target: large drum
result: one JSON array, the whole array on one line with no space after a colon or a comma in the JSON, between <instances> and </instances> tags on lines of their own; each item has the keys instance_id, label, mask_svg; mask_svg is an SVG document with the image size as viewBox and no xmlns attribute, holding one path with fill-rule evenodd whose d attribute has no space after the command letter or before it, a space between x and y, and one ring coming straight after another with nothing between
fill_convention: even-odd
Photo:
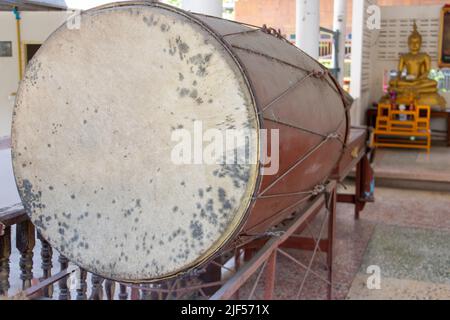
<instances>
[{"instance_id":1,"label":"large drum","mask_svg":"<svg viewBox=\"0 0 450 320\"><path fill-rule=\"evenodd\" d=\"M14 171L19 192L29 216L41 234L56 249L80 266L103 277L128 282L153 282L177 276L202 265L224 250L262 234L289 216L319 192L342 155L348 132L349 120L344 94L325 68L269 28L259 28L213 17L189 13L163 4L141 1L110 4L82 13L78 29L75 23L64 25L51 35L30 63L19 89L14 113L12 139ZM229 143L228 135L236 142Z\"/></svg>"}]
</instances>

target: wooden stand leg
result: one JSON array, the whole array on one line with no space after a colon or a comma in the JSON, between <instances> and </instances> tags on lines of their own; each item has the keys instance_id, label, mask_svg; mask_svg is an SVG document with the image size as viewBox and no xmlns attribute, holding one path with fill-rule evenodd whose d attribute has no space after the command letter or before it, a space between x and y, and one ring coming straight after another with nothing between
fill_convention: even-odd
<instances>
[{"instance_id":1,"label":"wooden stand leg","mask_svg":"<svg viewBox=\"0 0 450 320\"><path fill-rule=\"evenodd\" d=\"M154 294L149 290L145 290L151 287L147 284L144 284L140 286L144 289L141 290L141 295L140 299L143 300L153 300L153 299L157 300L161 300L165 299L165 294L163 293L158 293ZM162 284L162 287L165 287L165 284Z\"/></svg>"},{"instance_id":2,"label":"wooden stand leg","mask_svg":"<svg viewBox=\"0 0 450 320\"><path fill-rule=\"evenodd\" d=\"M115 282L110 280L106 280L105 283L105 288L107 300L114 300L115 288Z\"/></svg>"},{"instance_id":3,"label":"wooden stand leg","mask_svg":"<svg viewBox=\"0 0 450 320\"><path fill-rule=\"evenodd\" d=\"M8 295L8 290L10 286L9 281L9 275L10 269L9 264L9 260L11 253L11 228L6 226L3 230L3 234L0 238L0 295Z\"/></svg>"},{"instance_id":4,"label":"wooden stand leg","mask_svg":"<svg viewBox=\"0 0 450 320\"><path fill-rule=\"evenodd\" d=\"M239 272L238 271L240 267L241 261L241 253L242 253L241 249L237 249L235 252L235 258L234 256L235 262L235 272ZM235 295L234 293L234 298L235 300L239 300L240 296L239 294L239 290L236 290ZM244 257L245 255L245 249L243 249L244 251Z\"/></svg>"},{"instance_id":5,"label":"wooden stand leg","mask_svg":"<svg viewBox=\"0 0 450 320\"><path fill-rule=\"evenodd\" d=\"M362 187L363 180L362 171L362 161L358 162L358 163L356 167L355 186L355 219L359 220L360 218L360 212L361 208L360 203Z\"/></svg>"},{"instance_id":6,"label":"wooden stand leg","mask_svg":"<svg viewBox=\"0 0 450 320\"><path fill-rule=\"evenodd\" d=\"M33 263L33 251L35 244L35 229L32 223L28 220L17 224L16 228L17 232L16 239L16 244L17 248L21 254L20 262L19 263L21 271L20 277L22 281L22 289L24 290L31 287L31 281L33 277L33 271L32 273Z\"/></svg>"},{"instance_id":7,"label":"wooden stand leg","mask_svg":"<svg viewBox=\"0 0 450 320\"><path fill-rule=\"evenodd\" d=\"M42 275L41 281L47 279L52 275L51 271L53 266L52 264L52 260L53 252L51 247L47 241L42 237L40 233L38 233L38 239L40 240L41 244L41 262L42 260L41 266L43 273L43 277ZM44 296L50 298L53 296L53 285L50 285L43 289Z\"/></svg>"},{"instance_id":8,"label":"wooden stand leg","mask_svg":"<svg viewBox=\"0 0 450 320\"><path fill-rule=\"evenodd\" d=\"M139 289L138 289L134 287L132 287L131 290L131 300L140 300L140 296Z\"/></svg>"},{"instance_id":9,"label":"wooden stand leg","mask_svg":"<svg viewBox=\"0 0 450 320\"><path fill-rule=\"evenodd\" d=\"M337 198L336 189L334 189L331 195L329 210L328 235L328 247L327 254L328 278L329 282L328 289L328 299L332 301L333 295L333 273L334 251L335 228L336 224L336 202Z\"/></svg>"},{"instance_id":10,"label":"wooden stand leg","mask_svg":"<svg viewBox=\"0 0 450 320\"><path fill-rule=\"evenodd\" d=\"M267 262L265 273L265 286L264 299L267 300L273 300L273 296L275 285L276 262L276 260L277 252L278 251L274 250L269 258Z\"/></svg>"},{"instance_id":11,"label":"wooden stand leg","mask_svg":"<svg viewBox=\"0 0 450 320\"><path fill-rule=\"evenodd\" d=\"M120 288L119 299L122 300L127 300L128 298L127 287L125 285L121 284L120 283Z\"/></svg>"},{"instance_id":12,"label":"wooden stand leg","mask_svg":"<svg viewBox=\"0 0 450 320\"><path fill-rule=\"evenodd\" d=\"M87 271L81 268L80 267L79 273L79 277L78 281L79 281L76 291L77 291L76 300L87 300Z\"/></svg>"},{"instance_id":13,"label":"wooden stand leg","mask_svg":"<svg viewBox=\"0 0 450 320\"><path fill-rule=\"evenodd\" d=\"M92 293L90 299L91 300L103 300L103 283L104 279L99 276L93 274L92 277L91 281L92 285Z\"/></svg>"},{"instance_id":14,"label":"wooden stand leg","mask_svg":"<svg viewBox=\"0 0 450 320\"><path fill-rule=\"evenodd\" d=\"M61 300L70 300L70 292L68 288L67 281L68 281L67 276L59 281L59 295L58 299ZM60 255L58 259L58 261L60 264L60 270L62 271L67 269L68 268L69 260L65 257L66 256Z\"/></svg>"},{"instance_id":15,"label":"wooden stand leg","mask_svg":"<svg viewBox=\"0 0 450 320\"><path fill-rule=\"evenodd\" d=\"M200 276L200 281L201 279L204 283L219 282L221 279L221 270L222 272L221 263L222 262L221 257L219 257L214 260L217 264L210 263L206 268L206 272ZM203 290L206 295L213 295L216 291L220 289L220 286L216 286L214 287L208 287L203 289Z\"/></svg>"}]
</instances>

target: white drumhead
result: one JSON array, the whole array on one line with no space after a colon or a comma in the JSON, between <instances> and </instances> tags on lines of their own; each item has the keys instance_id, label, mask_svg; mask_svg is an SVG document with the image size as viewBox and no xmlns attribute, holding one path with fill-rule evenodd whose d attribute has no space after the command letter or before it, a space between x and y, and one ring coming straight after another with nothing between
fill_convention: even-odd
<instances>
[{"instance_id":1,"label":"white drumhead","mask_svg":"<svg viewBox=\"0 0 450 320\"><path fill-rule=\"evenodd\" d=\"M104 277L131 282L157 280L173 276L200 264L217 252L236 231L245 215L255 188L258 171L258 165L188 164L179 165L173 162L172 152L179 141L172 141L174 130L181 129L193 132L195 123L201 122L204 129L241 129L241 133L252 137L249 153L258 159L258 136L247 134L258 127L252 94L237 63L221 43L207 29L183 13L164 6L142 4L103 8L83 13L79 29L70 29L64 25L53 34L39 51L28 67L17 97L13 127L13 159L17 185L24 204L38 229L54 248L82 267Z\"/></svg>"}]
</instances>

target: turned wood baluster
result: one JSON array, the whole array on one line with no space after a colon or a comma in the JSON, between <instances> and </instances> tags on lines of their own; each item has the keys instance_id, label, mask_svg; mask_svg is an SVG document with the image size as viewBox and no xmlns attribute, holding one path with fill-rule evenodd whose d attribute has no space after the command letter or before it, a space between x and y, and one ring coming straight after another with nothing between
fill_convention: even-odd
<instances>
[{"instance_id":1,"label":"turned wood baluster","mask_svg":"<svg viewBox=\"0 0 450 320\"><path fill-rule=\"evenodd\" d=\"M114 300L115 288L115 282L110 280L106 280L105 283L105 288L107 300Z\"/></svg>"},{"instance_id":2,"label":"turned wood baluster","mask_svg":"<svg viewBox=\"0 0 450 320\"><path fill-rule=\"evenodd\" d=\"M23 291L31 286L31 281L33 277L33 271L32 273L33 263L33 249L35 245L35 229L32 223L28 220L17 224L16 229L16 246L21 254L20 263L19 263L21 271L20 279L22 280L22 285Z\"/></svg>"},{"instance_id":3,"label":"turned wood baluster","mask_svg":"<svg viewBox=\"0 0 450 320\"><path fill-rule=\"evenodd\" d=\"M59 290L60 290L58 299L61 300L70 300L70 292L67 283L68 279L67 277L60 280L59 281ZM60 264L60 270L62 271L68 268L69 262L69 260L64 256L59 254L58 261Z\"/></svg>"},{"instance_id":4,"label":"turned wood baluster","mask_svg":"<svg viewBox=\"0 0 450 320\"><path fill-rule=\"evenodd\" d=\"M152 292L149 290L145 290L151 287L150 286L149 284L143 284L140 286L144 289L141 290L141 300L152 300Z\"/></svg>"},{"instance_id":5,"label":"turned wood baluster","mask_svg":"<svg viewBox=\"0 0 450 320\"><path fill-rule=\"evenodd\" d=\"M120 288L119 297L120 300L126 300L128 299L127 286L126 286L122 284L120 284Z\"/></svg>"},{"instance_id":6,"label":"turned wood baluster","mask_svg":"<svg viewBox=\"0 0 450 320\"><path fill-rule=\"evenodd\" d=\"M52 248L49 243L45 240L39 232L38 233L38 239L40 240L41 244L41 258L42 262L41 267L43 271L43 275L41 279L42 280L47 279L47 278L51 277L51 271L53 266L52 261L53 252ZM44 290L44 296L47 297L51 298L53 295L53 285L48 285Z\"/></svg>"},{"instance_id":7,"label":"turned wood baluster","mask_svg":"<svg viewBox=\"0 0 450 320\"><path fill-rule=\"evenodd\" d=\"M92 277L91 281L92 283L92 293L90 299L91 300L103 300L103 283L104 279L99 276L93 274Z\"/></svg>"},{"instance_id":8,"label":"turned wood baluster","mask_svg":"<svg viewBox=\"0 0 450 320\"><path fill-rule=\"evenodd\" d=\"M10 272L9 263L9 259L11 252L11 227L6 227L0 226L2 229L2 234L0 237L0 295L7 295L10 284L9 283L9 270Z\"/></svg>"},{"instance_id":9,"label":"turned wood baluster","mask_svg":"<svg viewBox=\"0 0 450 320\"><path fill-rule=\"evenodd\" d=\"M77 287L76 292L77 292L76 296L76 300L87 300L87 271L81 268L79 270L79 275Z\"/></svg>"}]
</instances>

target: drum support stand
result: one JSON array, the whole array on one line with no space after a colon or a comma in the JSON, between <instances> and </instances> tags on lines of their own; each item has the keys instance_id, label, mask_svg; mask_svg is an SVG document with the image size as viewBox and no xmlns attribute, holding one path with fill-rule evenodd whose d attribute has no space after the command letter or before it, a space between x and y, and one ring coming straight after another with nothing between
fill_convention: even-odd
<instances>
[{"instance_id":1,"label":"drum support stand","mask_svg":"<svg viewBox=\"0 0 450 320\"><path fill-rule=\"evenodd\" d=\"M291 289L297 285L293 298L309 298L302 296L310 276L320 280L326 287L328 300L333 298L333 261L336 218L337 182L333 180L326 185L324 192L314 197L309 203L308 207L296 213L290 221L277 231L264 238L260 238L235 249L235 253L231 258L234 267L229 266L223 257L217 258L204 268L203 276L189 276L201 280L201 284L187 285L181 285L186 279L180 278L169 281L164 285L154 285L148 286L120 284L121 290L121 296L127 297L127 287L131 287L131 299L140 299L135 293L145 292L146 296L157 296L166 299L180 299L197 296L203 299L218 300L235 299L239 298L244 300L277 298L277 263L280 258L287 259L303 271L303 277L299 279L289 279L292 283ZM30 297L40 290L69 276L77 267L72 266L26 290L25 294ZM313 264L317 264L319 254L327 255L324 265L326 276L319 270L312 268ZM291 249L311 252L311 257L307 259L294 257L295 252ZM320 230L318 235L314 235L311 224L314 220L319 223ZM225 270L229 273L227 278L222 276ZM316 280L315 285L321 285Z\"/></svg>"},{"instance_id":2,"label":"drum support stand","mask_svg":"<svg viewBox=\"0 0 450 320\"><path fill-rule=\"evenodd\" d=\"M331 181L326 188L326 193L316 197L305 211L297 213L293 220L282 231L278 237L274 236L267 239L259 239L239 249L245 254L237 254L235 259L244 256L249 260L244 262L238 269L210 299L215 300L236 298L236 294L245 299L273 299L276 286L277 259L281 256L288 259L304 271L304 275L296 294L295 298L301 298L307 278L311 276L323 281L327 288L327 298L332 300L333 282L333 251L335 234L336 216L336 181ZM311 237L304 237L299 234L305 231L311 231L310 224L322 212L325 207L326 213L321 223L319 236L315 237L311 232ZM324 276L313 270L312 266L319 253L325 253L327 274ZM285 249L292 249L303 250L312 252L312 256L306 264L288 253ZM261 296L257 297L255 292L264 273L264 288ZM251 287L245 286L245 290L243 290L244 285L256 276L256 280ZM241 295L244 291L248 294L247 298ZM241 264L236 260L236 265ZM327 224L327 232L324 230ZM327 238L323 237L327 234Z\"/></svg>"}]
</instances>

